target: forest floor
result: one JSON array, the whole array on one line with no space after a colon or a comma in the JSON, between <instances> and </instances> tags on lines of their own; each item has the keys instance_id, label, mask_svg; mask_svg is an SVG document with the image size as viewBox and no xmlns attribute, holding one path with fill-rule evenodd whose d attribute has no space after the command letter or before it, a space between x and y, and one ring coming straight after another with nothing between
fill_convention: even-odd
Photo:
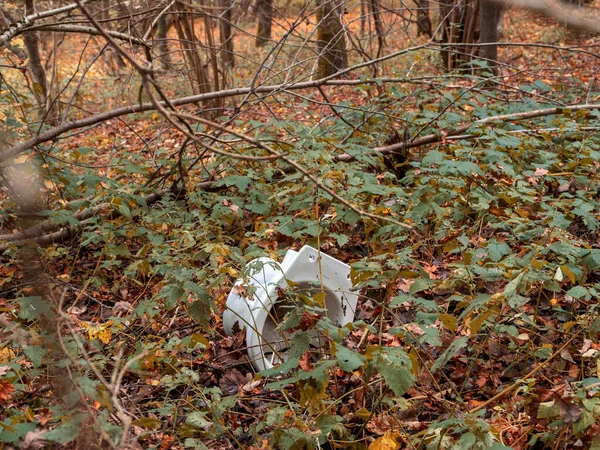
<instances>
[{"instance_id":1,"label":"forest floor","mask_svg":"<svg viewBox=\"0 0 600 450\"><path fill-rule=\"evenodd\" d=\"M390 230L390 223L353 218L321 190L281 166L208 157L185 175L186 201L175 198L145 208L137 197L169 186L169 170L185 139L155 112L117 118L55 142L47 154L59 152L61 160L44 159L42 191L48 211L64 206L65 216L48 215L58 222L91 204L77 201L94 196L91 206L107 204L69 241L40 249L34 258L12 247L5 251L0 268L0 406L0 442L19 448L96 448L118 439L126 415L132 417L129 448L248 448L488 449L600 448L600 318L596 310L600 287L599 199L597 113L578 111L527 123L534 129L559 129L528 134L514 123L484 127L474 140L441 142L408 152L409 172L397 178L377 157L341 164L329 155L391 143L395 133L442 133L482 117L554 105L594 103L600 98L596 77L598 37L575 34L547 18L514 9L505 14L505 41L537 44L501 47L502 70L493 90L468 75L446 78L431 47L382 63L378 77L411 77L412 81L380 85L338 86L250 100L232 124L232 130L285 147L312 173L364 210L411 225L414 231ZM264 253L274 257L308 243L349 264L360 294L354 323L323 349L300 352L297 367L261 376L248 361L243 330L226 337L221 316L228 295L245 262ZM95 65L78 97L76 118L139 102L139 82L125 73L109 75L108 63ZM230 86L248 86L269 49L258 49L241 32L234 45L240 56L230 75ZM72 55L82 51L86 42L70 37L60 46L61 78L74 71ZM293 328L334 334L309 304ZM382 124L370 119L351 133L335 120L342 110L346 121L356 120L363 109L387 115ZM161 76L163 92L174 98L184 94L182 72ZM424 44L427 39L411 40L403 33L389 33L386 52ZM3 233L18 231L18 216L3 217ZM57 326L48 324L43 298L50 298ZM221 115L224 123L234 112L236 100L226 100ZM8 191L0 191L0 205L14 208ZM193 161L199 150L191 145L184 151L186 161ZM214 191L195 188L205 181L218 181ZM299 26L301 36L310 34L310 22ZM351 11L348 19L357 34L359 24ZM276 62L285 68L296 54ZM372 77L365 69L348 77ZM286 29L277 26L274 38L282 37Z\"/></svg>"}]
</instances>

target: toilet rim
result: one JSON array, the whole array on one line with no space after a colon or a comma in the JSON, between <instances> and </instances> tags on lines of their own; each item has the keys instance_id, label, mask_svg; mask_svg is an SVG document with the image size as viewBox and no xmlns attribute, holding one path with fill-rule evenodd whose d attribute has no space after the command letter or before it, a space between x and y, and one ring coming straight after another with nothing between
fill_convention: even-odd
<instances>
[{"instance_id":1,"label":"toilet rim","mask_svg":"<svg viewBox=\"0 0 600 450\"><path fill-rule=\"evenodd\" d=\"M286 289L289 288L286 277L283 274L275 280L271 280L269 284L269 288L266 292L265 298L258 298L255 300L254 313L251 317L254 323L246 323L246 342L248 355L252 364L259 367L259 370L269 369L285 360L285 354L287 350L278 350L274 347L279 343L267 341L259 330L265 330L265 326L273 308L277 303L277 289L282 288ZM343 301L344 292L338 287L334 287L326 283L316 282L310 278L303 280L293 280L294 284L314 284L313 290L321 288L325 291L327 296L331 295L335 296L337 302ZM280 333L283 338L291 339L294 337L287 333Z\"/></svg>"}]
</instances>

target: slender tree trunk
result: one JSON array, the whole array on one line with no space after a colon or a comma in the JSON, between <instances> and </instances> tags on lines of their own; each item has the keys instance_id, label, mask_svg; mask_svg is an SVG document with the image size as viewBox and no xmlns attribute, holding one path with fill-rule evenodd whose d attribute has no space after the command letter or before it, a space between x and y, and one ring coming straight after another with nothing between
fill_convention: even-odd
<instances>
[{"instance_id":1,"label":"slender tree trunk","mask_svg":"<svg viewBox=\"0 0 600 450\"><path fill-rule=\"evenodd\" d=\"M323 78L333 74L347 67L347 56L345 32L341 19L341 9L336 0L319 0L317 11L317 34L319 55L318 57L317 78Z\"/></svg>"},{"instance_id":2,"label":"slender tree trunk","mask_svg":"<svg viewBox=\"0 0 600 450\"><path fill-rule=\"evenodd\" d=\"M164 15L159 18L157 25L156 34L156 48L157 58L159 59L161 67L164 69L168 68L171 64L170 54L169 52L167 36L168 30L168 24L167 17L168 16Z\"/></svg>"},{"instance_id":3,"label":"slender tree trunk","mask_svg":"<svg viewBox=\"0 0 600 450\"><path fill-rule=\"evenodd\" d=\"M257 32L255 44L258 48L267 44L271 39L272 26L273 6L273 0L257 0Z\"/></svg>"},{"instance_id":4,"label":"slender tree trunk","mask_svg":"<svg viewBox=\"0 0 600 450\"><path fill-rule=\"evenodd\" d=\"M460 46L466 43L471 44L477 42L478 36L479 14L479 0L468 1L466 0L442 0L439 5L442 21L442 42L447 45L441 51L443 61L445 70L451 71L459 67L462 62L470 61L475 50L473 47Z\"/></svg>"},{"instance_id":5,"label":"slender tree trunk","mask_svg":"<svg viewBox=\"0 0 600 450\"><path fill-rule=\"evenodd\" d=\"M383 22L380 9L379 0L369 0L369 6L372 14L378 41L378 46L377 57L380 57L382 55L385 45L385 36L383 28Z\"/></svg>"},{"instance_id":6,"label":"slender tree trunk","mask_svg":"<svg viewBox=\"0 0 600 450\"><path fill-rule=\"evenodd\" d=\"M368 13L366 2L362 0L360 2L360 31L361 37L365 35L366 30L367 16L367 11Z\"/></svg>"},{"instance_id":7,"label":"slender tree trunk","mask_svg":"<svg viewBox=\"0 0 600 450\"><path fill-rule=\"evenodd\" d=\"M415 0L417 7L417 31L418 35L426 35L432 38L432 26L430 18L429 9L429 0Z\"/></svg>"},{"instance_id":8,"label":"slender tree trunk","mask_svg":"<svg viewBox=\"0 0 600 450\"><path fill-rule=\"evenodd\" d=\"M187 72L191 88L194 93L203 93L210 92L211 88L206 69L201 56L198 51L200 45L193 29L193 23L187 13L187 7L182 3L177 3L178 10L182 14L177 14L175 20L175 25L178 35L182 52L186 62L187 68Z\"/></svg>"},{"instance_id":9,"label":"slender tree trunk","mask_svg":"<svg viewBox=\"0 0 600 450\"><path fill-rule=\"evenodd\" d=\"M30 72L34 83L34 88L39 104L39 118L54 126L58 125L59 115L56 108L49 95L49 89L46 72L42 63L39 48L38 34L34 31L30 31L23 34L23 38L29 61L28 66ZM25 16L35 13L34 0L25 0Z\"/></svg>"},{"instance_id":10,"label":"slender tree trunk","mask_svg":"<svg viewBox=\"0 0 600 450\"><path fill-rule=\"evenodd\" d=\"M229 67L233 67L235 63L234 52L234 44L232 30L232 16L233 2L230 0L221 0L221 6L223 11L220 17L219 26L221 45L221 59L225 66Z\"/></svg>"},{"instance_id":11,"label":"slender tree trunk","mask_svg":"<svg viewBox=\"0 0 600 450\"><path fill-rule=\"evenodd\" d=\"M111 44L107 52L107 65L111 74L118 74L125 70L127 66L123 58L117 49ZM110 16L111 5L110 0L101 0L98 5L99 10L98 19L101 20L105 28L110 29L114 29L116 24L118 26L118 22L114 22L110 21ZM117 2L119 6L119 11L125 16L129 15L129 11L124 6L121 2Z\"/></svg>"},{"instance_id":12,"label":"slender tree trunk","mask_svg":"<svg viewBox=\"0 0 600 450\"><path fill-rule=\"evenodd\" d=\"M496 43L499 39L499 24L503 9L501 5L490 0L480 0L480 32L479 43ZM498 52L497 45L487 45L480 48L479 55L487 61L494 74L497 73L497 69Z\"/></svg>"}]
</instances>

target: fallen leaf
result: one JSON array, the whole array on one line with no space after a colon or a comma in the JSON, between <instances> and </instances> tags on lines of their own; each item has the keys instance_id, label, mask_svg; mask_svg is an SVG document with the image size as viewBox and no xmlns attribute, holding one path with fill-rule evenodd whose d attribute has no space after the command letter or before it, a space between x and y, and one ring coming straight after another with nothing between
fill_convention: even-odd
<instances>
[{"instance_id":1,"label":"fallen leaf","mask_svg":"<svg viewBox=\"0 0 600 450\"><path fill-rule=\"evenodd\" d=\"M5 380L0 380L0 402L7 401L10 399L15 389L13 385L7 381Z\"/></svg>"},{"instance_id":2,"label":"fallen leaf","mask_svg":"<svg viewBox=\"0 0 600 450\"><path fill-rule=\"evenodd\" d=\"M401 444L396 440L399 435L400 434L396 432L388 431L381 437L372 442L369 446L369 450L397 450L401 448Z\"/></svg>"}]
</instances>

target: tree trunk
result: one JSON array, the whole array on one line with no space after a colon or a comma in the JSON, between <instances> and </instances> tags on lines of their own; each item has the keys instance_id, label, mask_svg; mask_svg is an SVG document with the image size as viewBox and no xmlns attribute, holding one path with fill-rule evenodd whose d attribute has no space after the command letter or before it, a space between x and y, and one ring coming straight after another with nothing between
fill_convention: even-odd
<instances>
[{"instance_id":1,"label":"tree trunk","mask_svg":"<svg viewBox=\"0 0 600 450\"><path fill-rule=\"evenodd\" d=\"M496 43L499 39L499 24L503 9L501 5L490 0L480 0L480 35L479 42L483 44L490 43ZM487 45L481 47L479 53L480 57L484 59L492 69L492 73L496 74L498 69L497 67L498 53L497 45Z\"/></svg>"},{"instance_id":2,"label":"tree trunk","mask_svg":"<svg viewBox=\"0 0 600 450\"><path fill-rule=\"evenodd\" d=\"M181 48L187 67L187 73L193 94L211 92L211 86L204 63L201 56L198 51L201 46L193 29L193 23L190 18L185 4L177 2L178 13L175 18L175 27L177 31Z\"/></svg>"},{"instance_id":3,"label":"tree trunk","mask_svg":"<svg viewBox=\"0 0 600 450\"><path fill-rule=\"evenodd\" d=\"M273 8L273 0L257 0L257 15L258 19L256 40L255 44L257 47L261 47L268 43L271 39Z\"/></svg>"},{"instance_id":4,"label":"tree trunk","mask_svg":"<svg viewBox=\"0 0 600 450\"><path fill-rule=\"evenodd\" d=\"M171 65L167 36L168 30L167 15L162 15L164 16L160 17L157 23L156 36L156 50L157 58L159 59L161 68L166 69Z\"/></svg>"},{"instance_id":5,"label":"tree trunk","mask_svg":"<svg viewBox=\"0 0 600 450\"><path fill-rule=\"evenodd\" d=\"M429 0L415 0L417 7L417 32L418 36L425 35L432 37L432 26L429 11Z\"/></svg>"},{"instance_id":6,"label":"tree trunk","mask_svg":"<svg viewBox=\"0 0 600 450\"><path fill-rule=\"evenodd\" d=\"M221 60L226 67L233 67L235 63L234 52L234 44L232 30L232 16L233 2L230 0L221 0L221 6L223 11L220 17L219 26L221 45Z\"/></svg>"},{"instance_id":7,"label":"tree trunk","mask_svg":"<svg viewBox=\"0 0 600 450\"><path fill-rule=\"evenodd\" d=\"M34 89L39 105L39 116L42 122L47 122L53 126L58 125L60 118L56 103L51 99L46 72L40 56L38 34L34 31L30 31L23 34L23 39L29 60L28 65L34 84ZM25 0L25 16L35 13L34 0Z\"/></svg>"},{"instance_id":8,"label":"tree trunk","mask_svg":"<svg viewBox=\"0 0 600 450\"><path fill-rule=\"evenodd\" d=\"M318 48L319 52L316 78L320 79L331 75L347 67L347 57L345 31L341 19L341 9L336 0L319 0L317 11L317 30Z\"/></svg>"},{"instance_id":9,"label":"tree trunk","mask_svg":"<svg viewBox=\"0 0 600 450\"><path fill-rule=\"evenodd\" d=\"M385 45L385 37L383 27L383 22L382 18L379 4L379 0L369 0L369 6L372 14L378 41L378 45L377 58L378 58L382 55Z\"/></svg>"},{"instance_id":10,"label":"tree trunk","mask_svg":"<svg viewBox=\"0 0 600 450\"><path fill-rule=\"evenodd\" d=\"M367 9L366 5L364 1L360 1L360 33L361 37L363 37L365 33L366 29L367 15Z\"/></svg>"},{"instance_id":11,"label":"tree trunk","mask_svg":"<svg viewBox=\"0 0 600 450\"><path fill-rule=\"evenodd\" d=\"M459 45L466 43L471 44L477 42L478 37L479 13L479 0L468 1L466 0L443 0L439 3L440 13L442 20L442 42L445 46L441 51L444 67L446 71L451 71L459 67L461 63L470 61L476 48L463 46Z\"/></svg>"}]
</instances>

